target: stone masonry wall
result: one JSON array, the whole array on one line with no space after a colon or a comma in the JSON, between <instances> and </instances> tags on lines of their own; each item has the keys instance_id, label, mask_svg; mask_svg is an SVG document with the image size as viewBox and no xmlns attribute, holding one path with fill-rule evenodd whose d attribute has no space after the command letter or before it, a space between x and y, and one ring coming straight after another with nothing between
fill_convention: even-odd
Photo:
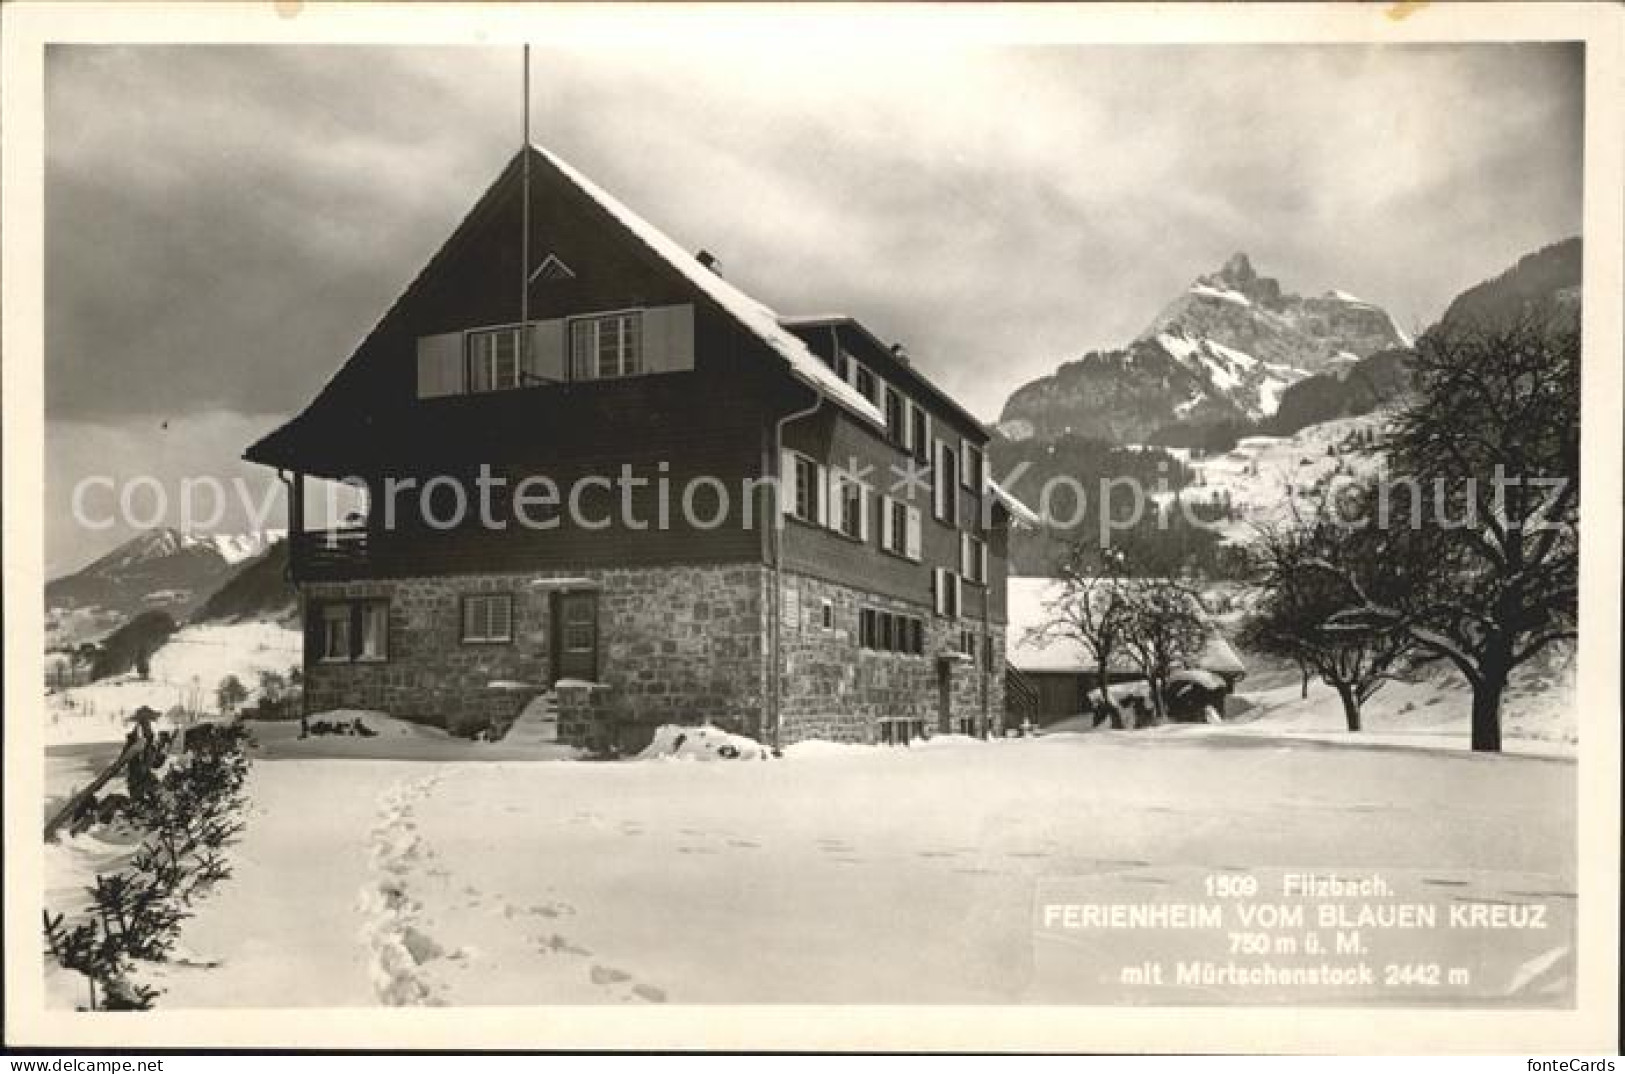
<instances>
[{"instance_id":1,"label":"stone masonry wall","mask_svg":"<svg viewBox=\"0 0 1625 1074\"><path fill-rule=\"evenodd\" d=\"M492 689L491 682L528 683L544 689L550 681L551 594L557 587L532 584L557 574L464 575L305 585L307 601L381 597L389 600L388 660L375 663L307 663L305 695L309 713L344 707L377 709L395 715L435 720L460 733L511 720L535 690ZM599 598L599 673L606 705L618 721L651 727L660 723L712 721L747 733L758 733L765 687L764 620L766 574L758 566L676 566L569 573L596 585ZM513 595L513 641L503 643L466 643L461 640L461 597L485 592Z\"/></svg>"},{"instance_id":2,"label":"stone masonry wall","mask_svg":"<svg viewBox=\"0 0 1625 1074\"><path fill-rule=\"evenodd\" d=\"M880 740L882 720L906 719L930 733L959 730L960 718L989 716L989 734L1002 731L1004 624L989 623L994 661L989 675L980 619L936 617L931 608L886 598L805 575L786 572L781 613L785 673L780 738L786 744L810 737L871 744ZM859 646L859 612L864 607L919 616L924 624L924 656L867 650ZM949 662L951 714L945 726L939 710L939 655L959 650L959 631L971 630L977 637L973 662ZM824 601L831 604L834 627L825 630L822 623Z\"/></svg>"}]
</instances>

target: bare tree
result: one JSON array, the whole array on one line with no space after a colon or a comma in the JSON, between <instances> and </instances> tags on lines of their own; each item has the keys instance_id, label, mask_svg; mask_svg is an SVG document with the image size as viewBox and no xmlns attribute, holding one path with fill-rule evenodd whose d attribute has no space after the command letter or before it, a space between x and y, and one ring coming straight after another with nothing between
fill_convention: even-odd
<instances>
[{"instance_id":1,"label":"bare tree","mask_svg":"<svg viewBox=\"0 0 1625 1074\"><path fill-rule=\"evenodd\" d=\"M1121 728L1121 715L1112 703L1108 689L1109 664L1124 648L1129 608L1125 590L1124 559L1120 551L1110 548L1102 549L1084 540L1069 545L1059 569L1059 592L1043 607L1044 620L1028 631L1027 638L1041 642L1061 637L1078 642L1095 664L1101 712L1109 712L1113 728Z\"/></svg>"},{"instance_id":2,"label":"bare tree","mask_svg":"<svg viewBox=\"0 0 1625 1074\"><path fill-rule=\"evenodd\" d=\"M1183 582L1169 576L1128 579L1124 587L1127 604L1125 647L1148 685L1154 713L1159 722L1166 714L1166 693L1170 675L1181 667L1192 666L1198 659L1209 634L1198 595Z\"/></svg>"},{"instance_id":3,"label":"bare tree","mask_svg":"<svg viewBox=\"0 0 1625 1074\"><path fill-rule=\"evenodd\" d=\"M1332 563L1353 594L1353 606L1339 618L1352 625L1404 630L1430 658L1449 661L1472 688L1472 748L1483 752L1500 750L1502 698L1513 670L1550 646L1576 638L1579 525L1579 461L1580 335L1573 317L1528 311L1494 326L1446 324L1419 340L1413 366L1414 398L1394 424L1390 459L1394 475L1404 483L1376 515L1386 563L1405 582L1391 599L1368 590L1355 573Z\"/></svg>"},{"instance_id":4,"label":"bare tree","mask_svg":"<svg viewBox=\"0 0 1625 1074\"><path fill-rule=\"evenodd\" d=\"M1291 522L1280 526L1261 526L1249 549L1264 595L1245 624L1242 637L1248 647L1294 660L1304 675L1305 696L1310 676L1317 676L1338 693L1349 732L1361 731L1361 707L1387 682L1403 676L1416 643L1408 632L1397 627L1343 622L1337 617L1349 607L1349 591L1321 565L1335 563L1341 572L1358 580L1362 591L1389 599L1393 577L1382 557L1382 542L1367 531L1343 526L1328 496L1309 517L1295 513Z\"/></svg>"}]
</instances>

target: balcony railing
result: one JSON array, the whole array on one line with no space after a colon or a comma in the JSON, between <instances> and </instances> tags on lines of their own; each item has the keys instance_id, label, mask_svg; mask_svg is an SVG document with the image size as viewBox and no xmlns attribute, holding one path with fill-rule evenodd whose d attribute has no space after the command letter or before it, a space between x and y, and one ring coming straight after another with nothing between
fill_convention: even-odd
<instances>
[{"instance_id":1,"label":"balcony railing","mask_svg":"<svg viewBox=\"0 0 1625 1074\"><path fill-rule=\"evenodd\" d=\"M364 526L320 531L309 531L292 535L290 548L293 571L295 579L328 578L342 578L363 574L370 562L369 535Z\"/></svg>"}]
</instances>

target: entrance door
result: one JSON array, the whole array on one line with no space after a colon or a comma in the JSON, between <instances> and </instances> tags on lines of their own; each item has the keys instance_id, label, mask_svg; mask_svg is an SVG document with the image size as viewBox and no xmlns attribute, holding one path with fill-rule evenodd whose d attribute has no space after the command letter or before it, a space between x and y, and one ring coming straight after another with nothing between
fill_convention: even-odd
<instances>
[{"instance_id":1,"label":"entrance door","mask_svg":"<svg viewBox=\"0 0 1625 1074\"><path fill-rule=\"evenodd\" d=\"M557 593L554 609L554 679L567 678L595 681L598 673L598 634L597 593L592 591Z\"/></svg>"}]
</instances>

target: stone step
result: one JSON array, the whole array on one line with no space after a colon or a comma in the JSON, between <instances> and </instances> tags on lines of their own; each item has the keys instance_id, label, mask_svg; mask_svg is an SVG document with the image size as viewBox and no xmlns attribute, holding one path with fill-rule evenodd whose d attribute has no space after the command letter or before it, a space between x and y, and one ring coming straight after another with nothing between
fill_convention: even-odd
<instances>
[{"instance_id":1,"label":"stone step","mask_svg":"<svg viewBox=\"0 0 1625 1074\"><path fill-rule=\"evenodd\" d=\"M553 694L544 694L532 699L510 727L502 742L511 745L546 745L558 742L558 722L557 699Z\"/></svg>"}]
</instances>

